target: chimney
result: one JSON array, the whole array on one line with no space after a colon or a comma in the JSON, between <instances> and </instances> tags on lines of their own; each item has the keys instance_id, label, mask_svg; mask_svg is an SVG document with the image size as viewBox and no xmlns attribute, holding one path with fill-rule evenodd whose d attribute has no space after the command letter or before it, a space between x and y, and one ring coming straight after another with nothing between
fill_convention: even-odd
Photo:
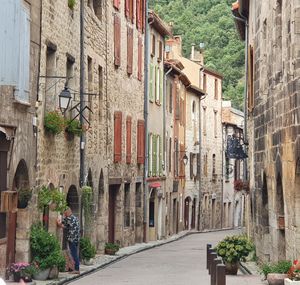
<instances>
[{"instance_id":1,"label":"chimney","mask_svg":"<svg viewBox=\"0 0 300 285\"><path fill-rule=\"evenodd\" d=\"M200 48L199 50L195 49L195 44L192 44L191 55L190 59L196 63L203 66L204 64L204 45L202 43L198 46L200 46Z\"/></svg>"},{"instance_id":2,"label":"chimney","mask_svg":"<svg viewBox=\"0 0 300 285\"><path fill-rule=\"evenodd\" d=\"M193 62L195 55L195 45L193 42L191 50L191 58L190 58Z\"/></svg>"}]
</instances>

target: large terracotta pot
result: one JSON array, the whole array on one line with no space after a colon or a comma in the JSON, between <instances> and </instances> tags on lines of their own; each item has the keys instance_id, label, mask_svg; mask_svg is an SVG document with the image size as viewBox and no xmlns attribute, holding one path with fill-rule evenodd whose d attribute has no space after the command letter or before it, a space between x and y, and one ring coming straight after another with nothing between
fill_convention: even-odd
<instances>
[{"instance_id":1,"label":"large terracotta pot","mask_svg":"<svg viewBox=\"0 0 300 285\"><path fill-rule=\"evenodd\" d=\"M118 251L117 250L105 248L105 254L112 255L116 255L114 254Z\"/></svg>"},{"instance_id":2,"label":"large terracotta pot","mask_svg":"<svg viewBox=\"0 0 300 285\"><path fill-rule=\"evenodd\" d=\"M270 272L267 276L267 280L269 285L284 285L284 279L287 278L287 274L271 273Z\"/></svg>"},{"instance_id":3,"label":"large terracotta pot","mask_svg":"<svg viewBox=\"0 0 300 285\"><path fill-rule=\"evenodd\" d=\"M231 263L225 262L225 270L227 275L237 275L237 273L239 266L239 262L235 262Z\"/></svg>"}]
</instances>

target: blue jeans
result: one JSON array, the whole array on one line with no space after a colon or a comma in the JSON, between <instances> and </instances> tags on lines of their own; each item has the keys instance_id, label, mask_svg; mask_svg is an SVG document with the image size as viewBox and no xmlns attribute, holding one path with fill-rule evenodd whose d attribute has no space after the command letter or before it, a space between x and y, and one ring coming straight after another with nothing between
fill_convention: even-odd
<instances>
[{"instance_id":1,"label":"blue jeans","mask_svg":"<svg viewBox=\"0 0 300 285\"><path fill-rule=\"evenodd\" d=\"M79 271L79 264L78 247L78 242L72 242L70 241L68 242L70 251L75 264L75 271Z\"/></svg>"}]
</instances>

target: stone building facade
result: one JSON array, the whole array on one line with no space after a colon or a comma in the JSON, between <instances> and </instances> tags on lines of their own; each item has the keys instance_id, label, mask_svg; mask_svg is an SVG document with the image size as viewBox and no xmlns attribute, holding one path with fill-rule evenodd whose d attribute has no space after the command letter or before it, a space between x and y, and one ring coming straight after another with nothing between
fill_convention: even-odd
<instances>
[{"instance_id":1,"label":"stone building facade","mask_svg":"<svg viewBox=\"0 0 300 285\"><path fill-rule=\"evenodd\" d=\"M252 205L252 233L256 242L257 255L263 260L275 260L295 259L299 257L300 244L299 235L299 219L298 215L299 205L300 165L300 135L299 123L300 105L299 96L300 84L300 7L298 1L283 1L279 0L257 1L248 1L240 0L233 6L233 12L247 19L249 26L247 47L249 56L247 64L249 72L248 77L248 94L247 98L248 110L249 170ZM237 26L243 40L247 31L243 22L237 21Z\"/></svg>"},{"instance_id":2,"label":"stone building facade","mask_svg":"<svg viewBox=\"0 0 300 285\"><path fill-rule=\"evenodd\" d=\"M8 190L14 192L28 189L32 190L35 185L36 157L35 105L39 80L38 75L38 63L40 48L40 1L22 1L12 0L3 2L0 13L0 36L1 40L0 55L0 95L1 99L0 108L0 189L1 193ZM6 267L12 262L25 260L29 258L29 239L28 234L31 218L32 203L22 210L20 204L17 212L0 212L0 276L3 276Z\"/></svg>"},{"instance_id":3,"label":"stone building facade","mask_svg":"<svg viewBox=\"0 0 300 285\"><path fill-rule=\"evenodd\" d=\"M43 185L51 189L57 188L66 194L68 204L71 208L76 216L80 217L80 179L79 175L80 155L80 144L79 137L75 136L68 136L64 129L61 133L55 135L46 130L44 126L46 116L54 112L62 116L66 119L73 119L78 113L71 108L79 103L80 61L80 8L78 2L73 9L69 8L67 1L63 1L55 2L48 0L42 1L41 42L39 69L40 81L37 102L37 153L37 192ZM45 208L43 212L38 214L43 216L42 220L45 227L51 232L56 234L57 230L56 221L60 214ZM64 111L63 116L59 106L59 96L65 86L69 88L72 98L68 109Z\"/></svg>"},{"instance_id":4,"label":"stone building facade","mask_svg":"<svg viewBox=\"0 0 300 285\"><path fill-rule=\"evenodd\" d=\"M243 180L243 160L242 156L244 152L240 153L239 154L237 148L230 153L232 149L228 149L228 144L231 139L236 138L239 140L239 145L242 145L243 132L244 116L243 112L231 107L231 101L223 101L222 106L223 143L223 159L224 163L223 188L223 222L222 224L224 228L236 228L245 226L245 205L246 197L248 193L236 186L235 183Z\"/></svg>"},{"instance_id":5,"label":"stone building facade","mask_svg":"<svg viewBox=\"0 0 300 285\"><path fill-rule=\"evenodd\" d=\"M201 191L202 197L201 210L201 214L202 219L200 229L216 229L222 227L223 205L222 187L223 175L223 148L222 125L221 117L222 105L222 75L203 66L201 73L201 87L206 95L201 104L201 128L202 132L201 137L201 157L202 164L201 169Z\"/></svg>"},{"instance_id":6,"label":"stone building facade","mask_svg":"<svg viewBox=\"0 0 300 285\"><path fill-rule=\"evenodd\" d=\"M147 99L149 103L148 104L147 130L148 134L148 177L146 178L148 192L147 211L148 215L147 220L147 240L154 240L161 239L166 236L166 210L166 205L165 201L166 193L166 166L164 157L166 145L165 142L166 137L165 134L165 106L166 102L165 95L166 90L165 85L164 59L165 49L165 37L171 36L170 28L151 10L148 19L150 30L149 36L150 38L150 46L148 58L150 59L149 72L149 90Z\"/></svg>"},{"instance_id":7,"label":"stone building facade","mask_svg":"<svg viewBox=\"0 0 300 285\"><path fill-rule=\"evenodd\" d=\"M107 180L108 187L107 191L108 219L107 223L108 241L119 243L122 247L143 241L144 233L143 198L144 154L144 50L145 10L145 1L124 1L110 1L106 2L107 16L107 67L107 103L106 134L107 138L106 143Z\"/></svg>"}]
</instances>

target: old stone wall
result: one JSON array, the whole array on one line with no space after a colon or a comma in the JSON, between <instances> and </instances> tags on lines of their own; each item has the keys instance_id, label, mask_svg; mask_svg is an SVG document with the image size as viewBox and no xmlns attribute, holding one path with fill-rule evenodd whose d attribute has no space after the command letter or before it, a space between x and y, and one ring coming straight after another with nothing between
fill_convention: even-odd
<instances>
[{"instance_id":1,"label":"old stone wall","mask_svg":"<svg viewBox=\"0 0 300 285\"><path fill-rule=\"evenodd\" d=\"M250 39L249 44L253 47L254 61L254 107L249 116L249 126L250 156L254 156L250 163L250 182L253 202L252 214L253 230L257 246L258 256L265 260L273 260L297 258L299 254L299 219L297 215L298 203L299 203L297 191L299 184L297 165L299 158L299 109L300 104L299 97L300 53L299 49L300 45L300 7L297 1L253 1L250 6L249 20L250 24Z\"/></svg>"},{"instance_id":2,"label":"old stone wall","mask_svg":"<svg viewBox=\"0 0 300 285\"><path fill-rule=\"evenodd\" d=\"M13 86L0 86L0 95L1 99L0 110L0 127L11 127L15 128L14 136L11 141L11 148L8 155L7 189L17 191L20 185L16 185L16 172L21 161L27 170L28 178L26 182L27 187L32 188L35 186L36 158L36 139L33 126L33 118L35 115L35 105L37 93L38 77L38 65L40 41L40 2L30 0L26 2L30 11L30 61L29 94L28 101L24 102L19 101L15 94ZM16 244L15 261L28 261L29 257L28 236L24 235L22 236L18 235L18 226L24 222L21 215L17 217L17 229ZM6 261L7 233L5 238L0 240L0 276L3 276L6 265ZM11 256L9 262L14 261ZM9 214L6 214L8 223ZM9 224L8 228L14 225ZM29 205L30 211L33 209ZM25 222L23 227L26 227Z\"/></svg>"},{"instance_id":3,"label":"old stone wall","mask_svg":"<svg viewBox=\"0 0 300 285\"><path fill-rule=\"evenodd\" d=\"M206 91L207 95L203 101L201 101L201 127L202 131L201 136L202 156L201 160L202 164L201 169L201 192L202 196L201 213L201 229L221 228L222 212L222 195L223 163L223 151L222 146L223 142L222 133L221 108L222 96L222 80L212 74L206 73ZM215 80L218 80L218 94L215 100ZM204 74L202 73L202 83Z\"/></svg>"}]
</instances>

